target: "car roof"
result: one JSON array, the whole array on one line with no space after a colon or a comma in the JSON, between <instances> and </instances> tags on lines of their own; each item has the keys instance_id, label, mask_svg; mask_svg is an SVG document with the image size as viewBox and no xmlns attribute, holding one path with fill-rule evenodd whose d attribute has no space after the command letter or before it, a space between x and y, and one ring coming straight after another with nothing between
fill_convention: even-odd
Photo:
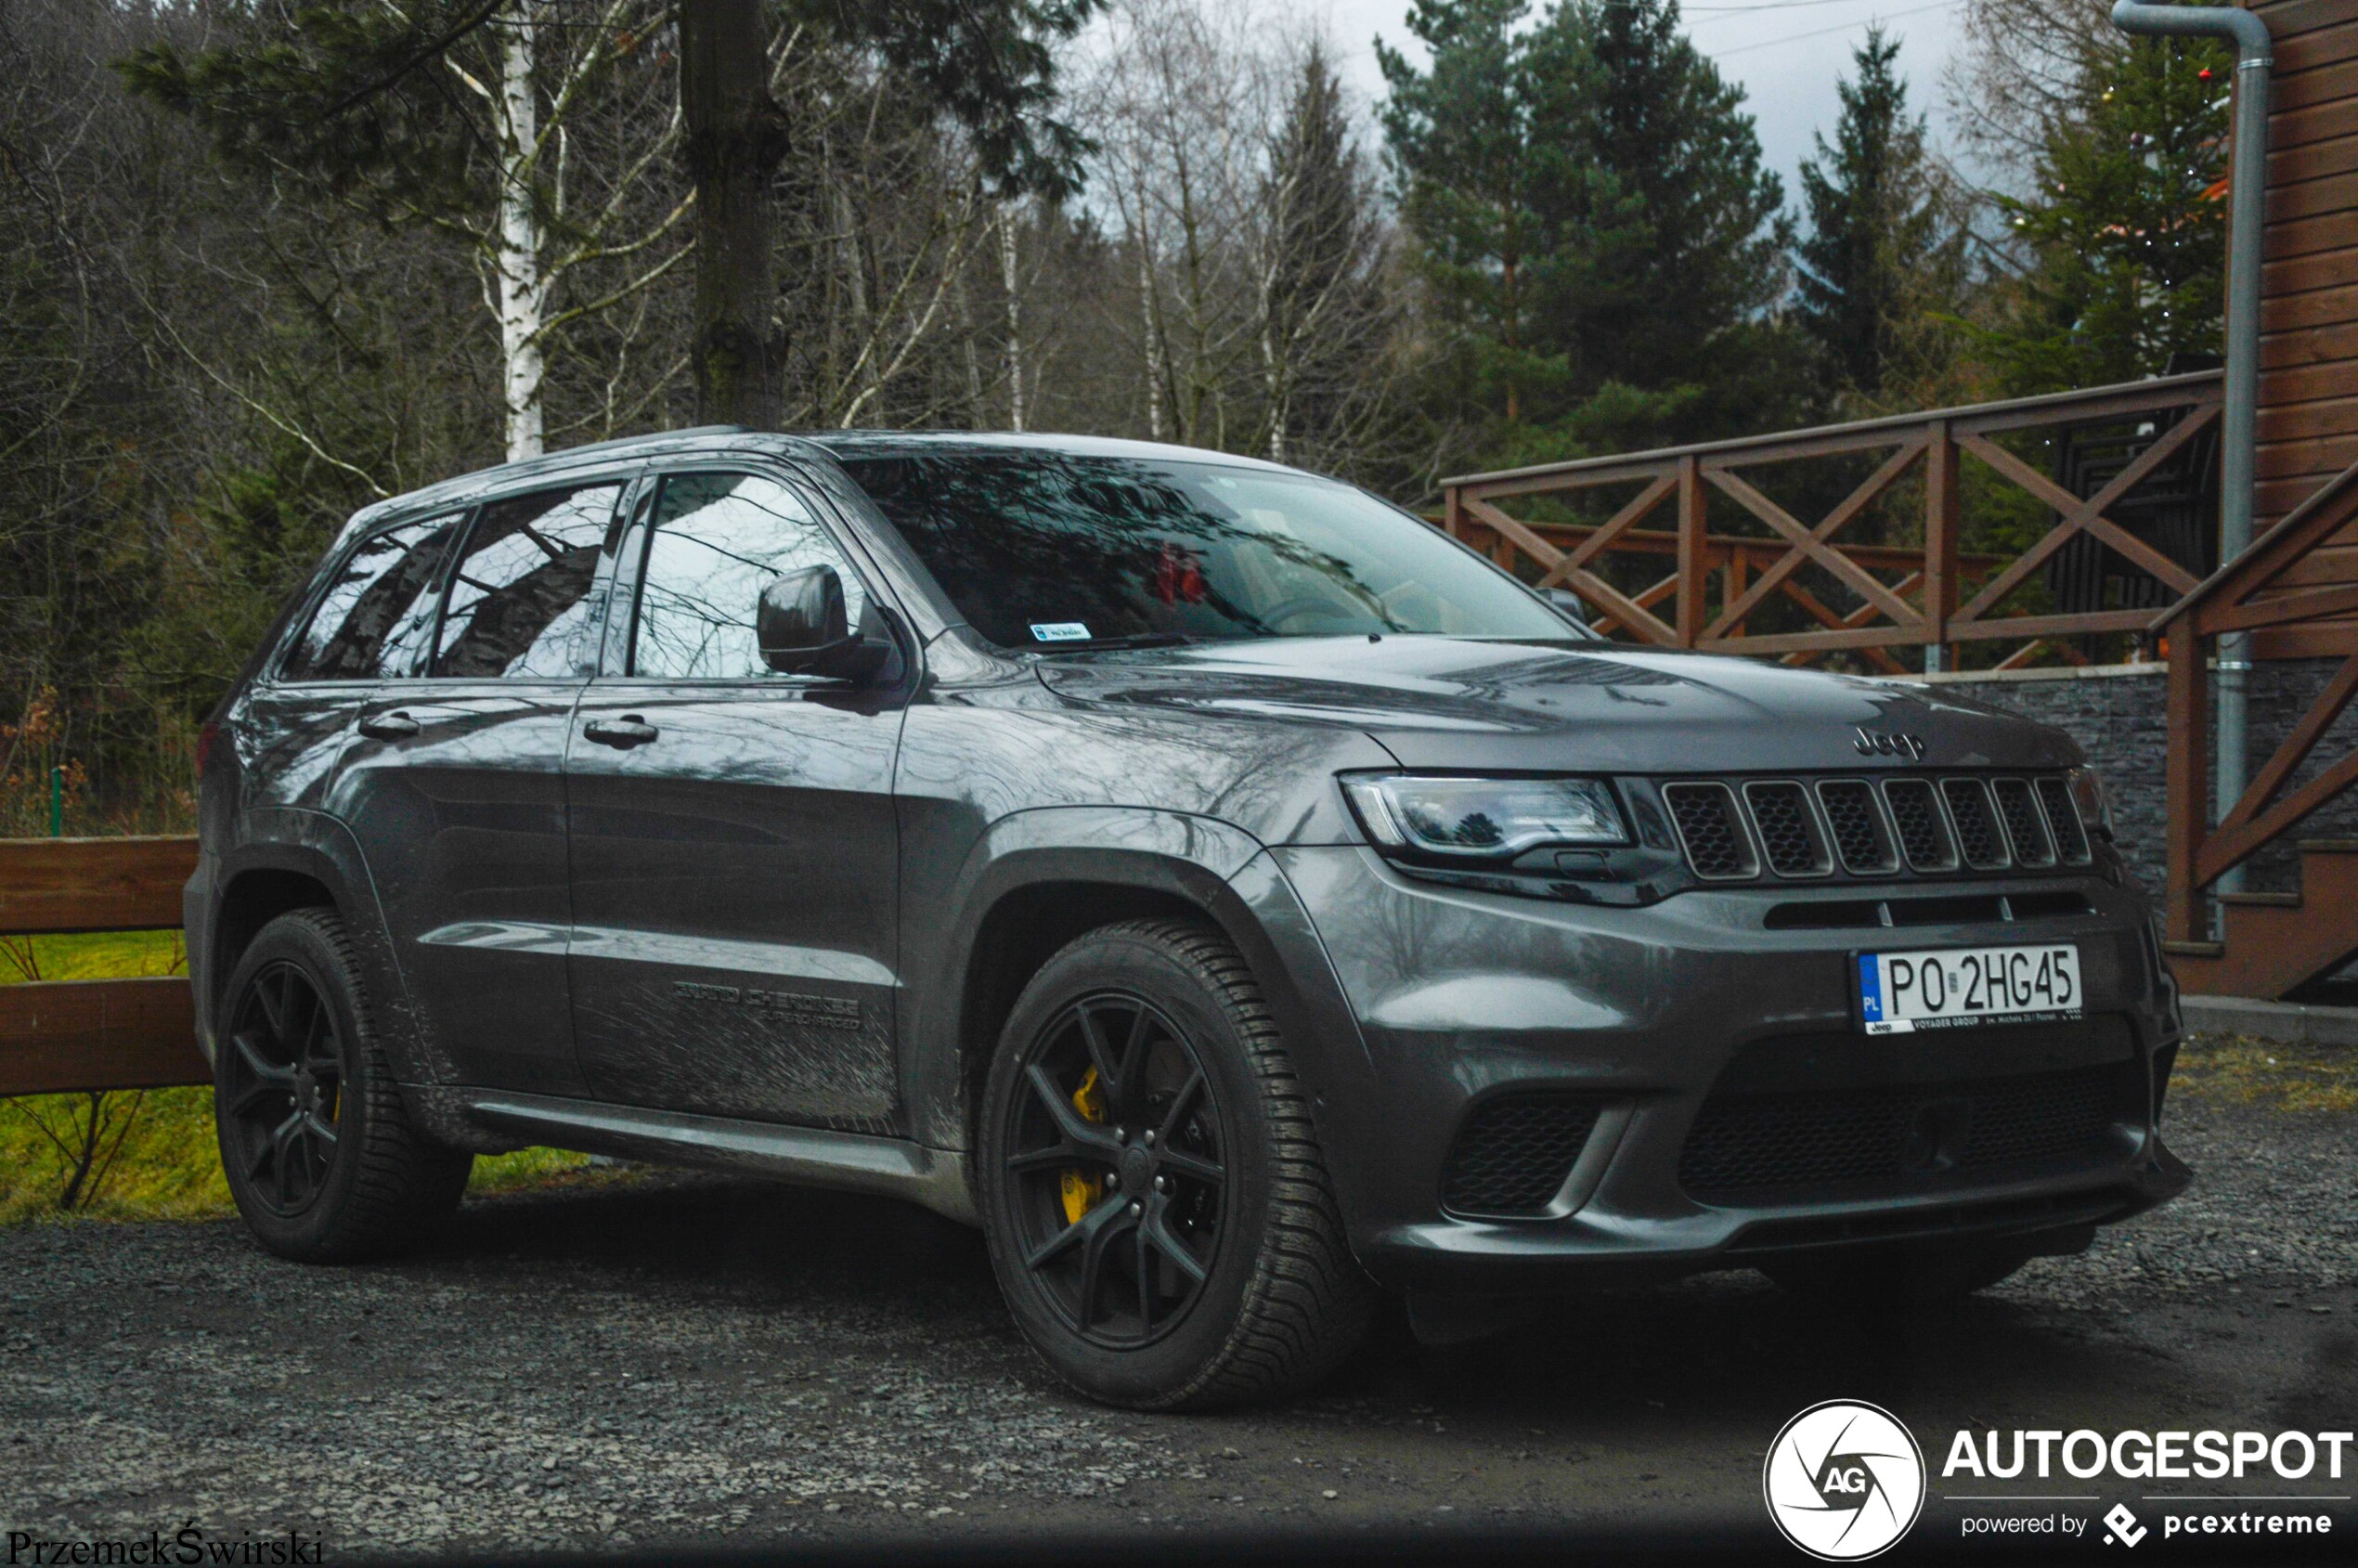
<instances>
[{"instance_id":1,"label":"car roof","mask_svg":"<svg viewBox=\"0 0 2358 1568\"><path fill-rule=\"evenodd\" d=\"M578 469L665 456L755 451L782 455L810 455L815 450L838 460L968 451L1043 451L1071 456L1206 462L1291 473L1281 465L1241 455L1162 443L1068 434L861 430L790 434L760 431L742 425L717 424L644 434L570 447L533 459L476 470L374 503L355 515L342 532L344 536L390 516L466 504L485 494L542 478L558 479Z\"/></svg>"},{"instance_id":2,"label":"car roof","mask_svg":"<svg viewBox=\"0 0 2358 1568\"><path fill-rule=\"evenodd\" d=\"M1281 465L1244 455L1158 442L1061 433L1001 433L997 432L850 430L803 434L800 439L846 462L862 459L955 452L1043 451L1079 457L1122 458L1142 460L1209 462L1276 472L1291 472Z\"/></svg>"}]
</instances>

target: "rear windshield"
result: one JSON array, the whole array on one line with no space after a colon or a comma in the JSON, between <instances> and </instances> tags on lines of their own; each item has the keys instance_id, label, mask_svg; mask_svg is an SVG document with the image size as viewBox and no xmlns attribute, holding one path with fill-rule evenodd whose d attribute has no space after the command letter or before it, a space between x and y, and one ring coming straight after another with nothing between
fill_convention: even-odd
<instances>
[{"instance_id":1,"label":"rear windshield","mask_svg":"<svg viewBox=\"0 0 2358 1568\"><path fill-rule=\"evenodd\" d=\"M1580 634L1510 579L1417 521L1347 486L1312 476L1208 463L1150 461L1035 451L959 452L851 458L843 464L900 531L971 626L1004 648L1047 648L1129 642L1415 632L1521 640L1567 640Z\"/></svg>"}]
</instances>

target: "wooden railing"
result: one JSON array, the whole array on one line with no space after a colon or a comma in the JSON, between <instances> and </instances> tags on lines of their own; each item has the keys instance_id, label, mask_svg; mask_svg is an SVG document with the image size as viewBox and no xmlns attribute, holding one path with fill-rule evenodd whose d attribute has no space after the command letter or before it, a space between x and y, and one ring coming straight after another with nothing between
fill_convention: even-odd
<instances>
[{"instance_id":1,"label":"wooden railing","mask_svg":"<svg viewBox=\"0 0 2358 1568\"><path fill-rule=\"evenodd\" d=\"M2180 596L2196 587L2196 576L2106 515L2220 414L2221 376L2203 373L1714 443L1458 477L1445 482L1444 528L1478 546L1544 588L1570 590L1596 613L1596 628L1652 644L1810 660L1845 649L1895 674L1908 668L1890 651L1996 640L2021 644L1999 661L2002 667L2028 660L2041 645L2078 657L2059 638L2147 630L2151 608L2115 608L2075 614L2015 613L2006 604L2066 542L2090 535ZM2079 497L1999 441L2010 434L2138 421L2143 415L2157 426L2149 445L2092 496ZM1969 461L2054 512L2055 523L2028 550L2002 555L1961 551L1961 508ZM1817 459L1881 456L1880 465L1814 522L1806 524L1765 493L1761 470ZM1903 545L1846 543L1839 538L1921 466L1921 538ZM1636 494L1599 525L1519 519L1500 504L1512 499L1564 498L1636 484ZM1617 586L1600 569L1609 557L1671 557L1673 569L1642 590ZM1773 598L1798 606L1814 629L1755 631L1749 624ZM1765 534L1714 532L1706 525L1715 495L1743 521ZM1672 526L1644 530L1638 525L1666 510ZM1813 590L1803 571L1810 568L1825 592Z\"/></svg>"},{"instance_id":2,"label":"wooden railing","mask_svg":"<svg viewBox=\"0 0 2358 1568\"><path fill-rule=\"evenodd\" d=\"M191 987L185 975L0 984L0 1096L209 1083L212 1076L196 1047ZM0 937L175 928L182 925L181 889L195 866L198 842L193 836L0 840Z\"/></svg>"},{"instance_id":3,"label":"wooden railing","mask_svg":"<svg viewBox=\"0 0 2358 1568\"><path fill-rule=\"evenodd\" d=\"M2309 568L2328 541L2358 524L2358 466L2352 466L2289 514L2245 552L2170 608L2160 620L2169 663L2169 855L2167 934L2174 943L2204 940L2209 920L2204 889L2358 783L2358 749L2292 784L2358 691L2358 581L2326 582ZM2268 633L2298 629L2305 652L2343 654L2344 663L2250 779L2243 795L2210 823L2212 684L2209 671L2216 637L2230 632ZM2314 917L2358 924L2358 910L2319 910Z\"/></svg>"}]
</instances>

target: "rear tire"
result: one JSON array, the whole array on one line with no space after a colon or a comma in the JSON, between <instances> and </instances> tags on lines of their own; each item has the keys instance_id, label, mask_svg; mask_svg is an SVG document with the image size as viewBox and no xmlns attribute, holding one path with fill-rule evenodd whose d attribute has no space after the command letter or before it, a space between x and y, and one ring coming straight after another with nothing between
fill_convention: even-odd
<instances>
[{"instance_id":1,"label":"rear tire","mask_svg":"<svg viewBox=\"0 0 2358 1568\"><path fill-rule=\"evenodd\" d=\"M458 1206L472 1168L473 1155L434 1143L412 1125L380 1043L349 934L331 910L304 908L266 924L242 955L226 989L215 1047L215 1119L226 1177L241 1216L261 1245L280 1256L305 1262L344 1262L385 1255L407 1247Z\"/></svg>"},{"instance_id":2,"label":"rear tire","mask_svg":"<svg viewBox=\"0 0 2358 1568\"><path fill-rule=\"evenodd\" d=\"M2018 1245L1991 1244L1969 1247L1874 1251L1817 1258L1796 1258L1760 1264L1762 1270L1779 1288L1820 1306L1861 1315L1885 1315L1923 1309L1959 1300L1997 1284L2017 1272L2035 1253Z\"/></svg>"},{"instance_id":3,"label":"rear tire","mask_svg":"<svg viewBox=\"0 0 2358 1568\"><path fill-rule=\"evenodd\" d=\"M1201 1409L1277 1400L1312 1386L1353 1353L1366 1333L1379 1293L1353 1259L1301 1084L1272 1016L1242 957L1216 927L1161 918L1114 925L1082 936L1049 960L1024 989L1006 1024L988 1079L980 1131L979 1183L992 1268L1019 1328L1057 1379L1092 1400L1138 1409Z\"/></svg>"}]
</instances>

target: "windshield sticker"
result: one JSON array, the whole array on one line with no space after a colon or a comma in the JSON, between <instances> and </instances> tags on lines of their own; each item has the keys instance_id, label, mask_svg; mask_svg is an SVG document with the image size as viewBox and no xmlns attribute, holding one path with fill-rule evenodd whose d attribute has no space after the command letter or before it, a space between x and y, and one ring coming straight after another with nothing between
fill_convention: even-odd
<instances>
[{"instance_id":1,"label":"windshield sticker","mask_svg":"<svg viewBox=\"0 0 2358 1568\"><path fill-rule=\"evenodd\" d=\"M1063 623L1032 623L1029 628L1035 640L1043 642L1056 641L1087 641L1093 636L1084 623L1067 622Z\"/></svg>"}]
</instances>

